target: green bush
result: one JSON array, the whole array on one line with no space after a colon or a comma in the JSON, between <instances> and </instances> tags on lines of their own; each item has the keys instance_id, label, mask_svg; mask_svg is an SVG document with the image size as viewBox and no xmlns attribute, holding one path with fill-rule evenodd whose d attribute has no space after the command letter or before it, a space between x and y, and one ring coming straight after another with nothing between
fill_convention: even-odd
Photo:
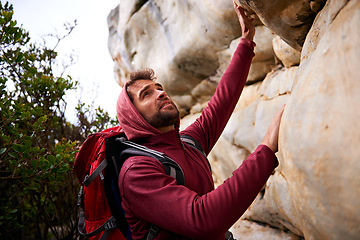
<instances>
[{"instance_id":1,"label":"green bush","mask_svg":"<svg viewBox=\"0 0 360 240\"><path fill-rule=\"evenodd\" d=\"M76 201L78 186L72 170L73 164L78 147L88 134L116 124L115 120L110 118L108 113L99 108L92 112L91 107L81 103L77 108L79 121L77 125L73 125L66 120L64 95L70 90L76 89L78 83L73 81L70 76L54 76L53 67L56 62L57 53L52 49L45 47L40 47L30 41L29 34L13 20L13 6L7 3L0 3L0 142L0 207L1 211L0 220L0 239L75 239L77 235L77 222L78 212Z\"/></svg>"}]
</instances>

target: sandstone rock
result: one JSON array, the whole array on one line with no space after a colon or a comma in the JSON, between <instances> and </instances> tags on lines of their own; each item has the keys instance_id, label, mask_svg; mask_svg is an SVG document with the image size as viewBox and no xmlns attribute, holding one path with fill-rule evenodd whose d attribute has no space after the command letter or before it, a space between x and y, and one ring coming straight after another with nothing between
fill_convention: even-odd
<instances>
[{"instance_id":1,"label":"sandstone rock","mask_svg":"<svg viewBox=\"0 0 360 240\"><path fill-rule=\"evenodd\" d=\"M236 146L244 148L250 152L254 151L261 142L273 117L283 104L286 103L288 96L291 92L294 77L296 72L296 68L292 68L280 71L269 74L268 75L263 82L251 88L245 88L239 101L239 106L237 106L225 129L223 134L225 138ZM249 95L248 90L255 90L256 88L257 94L252 91ZM248 105L243 105L240 107L243 102L247 102Z\"/></svg>"},{"instance_id":2,"label":"sandstone rock","mask_svg":"<svg viewBox=\"0 0 360 240\"><path fill-rule=\"evenodd\" d=\"M273 47L271 43L275 36L274 33L265 26L264 25L255 27L255 31L254 42L257 44L254 50L255 54L249 72L248 78L247 80L249 84L259 81L263 80L267 73L271 71L275 66L275 57Z\"/></svg>"},{"instance_id":3,"label":"sandstone rock","mask_svg":"<svg viewBox=\"0 0 360 240\"><path fill-rule=\"evenodd\" d=\"M276 34L280 36L284 41L297 50L300 51L303 45L306 35L308 32L317 13L321 8L325 4L326 0L297 0L293 1L281 0L272 1L256 0L239 0L240 4L245 7L254 11L263 23Z\"/></svg>"},{"instance_id":4,"label":"sandstone rock","mask_svg":"<svg viewBox=\"0 0 360 240\"><path fill-rule=\"evenodd\" d=\"M259 91L261 97L265 100L270 100L275 98L281 95L290 94L292 90L294 82L295 76L296 76L298 67L293 67L288 69L282 68L278 69L268 74L261 85Z\"/></svg>"},{"instance_id":5,"label":"sandstone rock","mask_svg":"<svg viewBox=\"0 0 360 240\"><path fill-rule=\"evenodd\" d=\"M292 66L299 65L300 61L300 52L296 50L290 46L278 36L273 39L272 44L273 42L273 48L276 55L281 61L285 67L289 67L288 68Z\"/></svg>"},{"instance_id":6,"label":"sandstone rock","mask_svg":"<svg viewBox=\"0 0 360 240\"><path fill-rule=\"evenodd\" d=\"M259 99L261 97L260 93L260 89L262 85L262 82L258 82L256 83L251 85L247 85L245 86L243 91L237 104L234 111L240 111L245 108L249 106L255 101Z\"/></svg>"},{"instance_id":7,"label":"sandstone rock","mask_svg":"<svg viewBox=\"0 0 360 240\"><path fill-rule=\"evenodd\" d=\"M299 236L304 236L300 229L294 225L292 220L295 216L292 206L292 200L289 195L288 185L285 178L281 173L281 165L276 171L269 179L265 187L247 211L241 218L244 219L265 223L272 227L286 231L286 230L291 232Z\"/></svg>"},{"instance_id":8,"label":"sandstone rock","mask_svg":"<svg viewBox=\"0 0 360 240\"><path fill-rule=\"evenodd\" d=\"M255 146L259 145L262 141L269 126L271 121L276 114L284 104L288 101L289 95L282 95L270 100L262 101L258 104L254 121L255 123L254 127L255 141Z\"/></svg>"},{"instance_id":9,"label":"sandstone rock","mask_svg":"<svg viewBox=\"0 0 360 240\"><path fill-rule=\"evenodd\" d=\"M255 50L254 48L255 55L253 59L253 62L257 62L272 59L273 61L274 57L274 52L272 44L272 41L276 36L270 29L265 26L261 25L263 26L259 26L255 27L255 31L254 42L256 43Z\"/></svg>"},{"instance_id":10,"label":"sandstone rock","mask_svg":"<svg viewBox=\"0 0 360 240\"><path fill-rule=\"evenodd\" d=\"M327 1L326 6L317 16L312 27L305 40L304 48L302 49L301 56L301 61L305 62L304 61L316 50L318 43L334 19L339 13L343 7L347 4L349 0L340 0L336 1Z\"/></svg>"},{"instance_id":11,"label":"sandstone rock","mask_svg":"<svg viewBox=\"0 0 360 240\"><path fill-rule=\"evenodd\" d=\"M258 81L263 80L267 73L271 71L275 67L274 53L272 45L272 39L276 36L266 27L262 25L255 27L255 32L254 41L256 42L256 46L254 50L255 54L250 68L248 77L247 79L248 83L254 83ZM216 75L211 77L211 79L218 82L226 69L241 39L239 38L232 41L228 49L222 51L217 53L220 64L218 69Z\"/></svg>"},{"instance_id":12,"label":"sandstone rock","mask_svg":"<svg viewBox=\"0 0 360 240\"><path fill-rule=\"evenodd\" d=\"M205 103L196 103L190 110L190 114L194 114L201 113L202 110L207 106L207 102L203 102Z\"/></svg>"},{"instance_id":13,"label":"sandstone rock","mask_svg":"<svg viewBox=\"0 0 360 240\"><path fill-rule=\"evenodd\" d=\"M241 111L234 112L227 125L223 133L224 137L234 145L238 147L244 148L248 151L251 152L257 147L256 136L254 129L255 129L255 116L257 107L259 100L254 101L251 105Z\"/></svg>"},{"instance_id":14,"label":"sandstone rock","mask_svg":"<svg viewBox=\"0 0 360 240\"><path fill-rule=\"evenodd\" d=\"M195 103L196 102L192 95L176 95L175 96L171 96L172 99L176 104L179 109L182 109L188 112Z\"/></svg>"},{"instance_id":15,"label":"sandstone rock","mask_svg":"<svg viewBox=\"0 0 360 240\"><path fill-rule=\"evenodd\" d=\"M173 95L185 94L202 80L215 72L218 67L216 52L226 48L231 41L240 35L240 28L231 1L226 0L210 2L206 4L196 1L154 0L156 1L125 1L120 3L118 21L111 21L111 28L117 30L111 32L110 40L116 43L116 49L110 44L110 49L112 56L120 66L121 71L117 71L119 80L124 82L129 72L138 69L149 67L154 69L158 77L158 81L162 83L167 91Z\"/></svg>"},{"instance_id":16,"label":"sandstone rock","mask_svg":"<svg viewBox=\"0 0 360 240\"><path fill-rule=\"evenodd\" d=\"M326 25L314 25L311 31L319 29L322 35L318 41L316 49L300 64L293 91L285 110L280 130L280 159L282 167L282 173L285 177L291 201L292 222L301 229L306 239L358 239L360 232L360 215L358 214L360 189L360 164L359 160L360 152L358 145L360 141L360 127L359 123L360 111L358 104L360 100L359 90L360 62L358 45L360 44L360 1L348 1L336 15L332 17L330 8L340 2L332 0L326 5L316 23L322 23L327 22L319 18L329 19Z\"/></svg>"},{"instance_id":17,"label":"sandstone rock","mask_svg":"<svg viewBox=\"0 0 360 240\"><path fill-rule=\"evenodd\" d=\"M287 181L285 177L282 173L282 166L280 165L274 175L270 177L269 181L267 182L266 187L265 193L262 200L266 206L271 215L275 214L277 216L272 218L272 221L276 221L283 227L278 227L282 229L284 228L289 230L293 233L300 236L304 236L300 227L295 224L297 223L292 220L296 217L292 202L293 200L289 195L289 191ZM257 215L262 214L258 210ZM276 224L273 225L276 226Z\"/></svg>"},{"instance_id":18,"label":"sandstone rock","mask_svg":"<svg viewBox=\"0 0 360 240\"><path fill-rule=\"evenodd\" d=\"M252 84L262 80L265 78L266 74L272 70L275 66L274 62L274 58L272 59L270 59L262 61L254 62L251 64L248 76L247 82L248 84Z\"/></svg>"},{"instance_id":19,"label":"sandstone rock","mask_svg":"<svg viewBox=\"0 0 360 240\"><path fill-rule=\"evenodd\" d=\"M233 234L235 239L240 240L262 240L266 239L277 240L297 240L300 238L299 237L295 235L290 233L286 233L280 230L275 228L271 228L270 226L263 224L261 224L244 220L241 220L230 229L231 230Z\"/></svg>"},{"instance_id":20,"label":"sandstone rock","mask_svg":"<svg viewBox=\"0 0 360 240\"><path fill-rule=\"evenodd\" d=\"M214 181L216 186L222 184L226 179L230 177L232 172L240 166L243 160L245 160L250 153L246 149L237 147L228 142L224 137L220 137L219 141L217 143L214 147L214 149L208 157L212 167Z\"/></svg>"},{"instance_id":21,"label":"sandstone rock","mask_svg":"<svg viewBox=\"0 0 360 240\"><path fill-rule=\"evenodd\" d=\"M203 99L199 102L204 102L210 100L211 96L213 95L215 91L217 86L217 82L211 81L210 79L206 79L202 81L193 89L192 89L191 93L195 98L200 99L198 98Z\"/></svg>"}]
</instances>

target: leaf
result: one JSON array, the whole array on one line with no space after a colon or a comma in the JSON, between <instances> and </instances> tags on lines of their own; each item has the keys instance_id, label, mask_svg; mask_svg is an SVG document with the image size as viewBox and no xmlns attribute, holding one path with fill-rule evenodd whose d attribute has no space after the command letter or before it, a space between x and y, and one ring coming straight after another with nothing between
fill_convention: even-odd
<instances>
[{"instance_id":1,"label":"leaf","mask_svg":"<svg viewBox=\"0 0 360 240\"><path fill-rule=\"evenodd\" d=\"M17 212L18 210L19 209L14 209L9 212L12 214L13 214Z\"/></svg>"},{"instance_id":2,"label":"leaf","mask_svg":"<svg viewBox=\"0 0 360 240\"><path fill-rule=\"evenodd\" d=\"M24 142L25 146L28 148L30 148L32 144L32 141L28 139L27 138Z\"/></svg>"},{"instance_id":3,"label":"leaf","mask_svg":"<svg viewBox=\"0 0 360 240\"><path fill-rule=\"evenodd\" d=\"M15 19L14 21L11 21L10 23L11 28L12 27L16 26L17 22Z\"/></svg>"},{"instance_id":4,"label":"leaf","mask_svg":"<svg viewBox=\"0 0 360 240\"><path fill-rule=\"evenodd\" d=\"M30 162L32 163L30 163L33 168L36 168L38 164L38 161L35 159Z\"/></svg>"},{"instance_id":5,"label":"leaf","mask_svg":"<svg viewBox=\"0 0 360 240\"><path fill-rule=\"evenodd\" d=\"M19 157L17 153L15 152L9 152L8 155L13 158L18 158Z\"/></svg>"},{"instance_id":6,"label":"leaf","mask_svg":"<svg viewBox=\"0 0 360 240\"><path fill-rule=\"evenodd\" d=\"M52 155L49 155L47 158L47 159L51 164L55 164L56 162L56 157Z\"/></svg>"},{"instance_id":7,"label":"leaf","mask_svg":"<svg viewBox=\"0 0 360 240\"><path fill-rule=\"evenodd\" d=\"M18 144L14 144L12 147L13 150L18 153L22 153L24 148L23 149L23 145Z\"/></svg>"},{"instance_id":8,"label":"leaf","mask_svg":"<svg viewBox=\"0 0 360 240\"><path fill-rule=\"evenodd\" d=\"M4 152L8 149L6 148L1 148L0 151L0 155L4 153L6 153Z\"/></svg>"}]
</instances>

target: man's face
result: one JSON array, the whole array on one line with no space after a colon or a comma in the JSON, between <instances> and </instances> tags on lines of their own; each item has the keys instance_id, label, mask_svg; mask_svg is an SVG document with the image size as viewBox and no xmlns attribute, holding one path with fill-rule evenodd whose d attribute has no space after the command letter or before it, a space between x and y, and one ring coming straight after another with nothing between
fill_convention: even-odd
<instances>
[{"instance_id":1,"label":"man's face","mask_svg":"<svg viewBox=\"0 0 360 240\"><path fill-rule=\"evenodd\" d=\"M177 108L160 84L155 82L151 80L138 80L129 87L129 92L132 97L134 106L136 107L139 112L149 124L161 131L164 132L172 130L179 117L179 112Z\"/></svg>"}]
</instances>

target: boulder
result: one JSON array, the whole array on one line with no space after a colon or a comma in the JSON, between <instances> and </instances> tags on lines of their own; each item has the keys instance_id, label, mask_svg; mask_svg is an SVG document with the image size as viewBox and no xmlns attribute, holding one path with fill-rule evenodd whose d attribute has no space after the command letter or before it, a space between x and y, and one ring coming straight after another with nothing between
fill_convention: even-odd
<instances>
[{"instance_id":1,"label":"boulder","mask_svg":"<svg viewBox=\"0 0 360 240\"><path fill-rule=\"evenodd\" d=\"M270 29L279 36L292 47L297 50L300 51L304 43L305 38L317 13L318 13L327 0L295 0L291 1L283 0L275 0L271 1L259 0L239 0L240 4L246 8L256 13L260 20Z\"/></svg>"},{"instance_id":2,"label":"boulder","mask_svg":"<svg viewBox=\"0 0 360 240\"><path fill-rule=\"evenodd\" d=\"M360 140L360 109L358 105L360 101L359 89L360 61L358 44L360 44L360 1L345 1L338 12L339 1L328 1L309 33L309 38L316 36L312 31L321 32L321 36L317 41L316 48L304 58L299 67L292 93L285 110L280 130L280 163L282 167L282 173L285 177L291 205L287 207L293 213L291 221L300 228L306 239L358 239L360 232L358 225L360 221L359 209L360 179L359 171L360 167L359 157L360 151L358 144ZM305 42L312 42L310 38Z\"/></svg>"},{"instance_id":3,"label":"boulder","mask_svg":"<svg viewBox=\"0 0 360 240\"><path fill-rule=\"evenodd\" d=\"M290 67L299 65L301 53L290 46L283 40L278 36L273 39L272 44L273 42L273 47L275 54L285 67L290 68Z\"/></svg>"}]
</instances>

